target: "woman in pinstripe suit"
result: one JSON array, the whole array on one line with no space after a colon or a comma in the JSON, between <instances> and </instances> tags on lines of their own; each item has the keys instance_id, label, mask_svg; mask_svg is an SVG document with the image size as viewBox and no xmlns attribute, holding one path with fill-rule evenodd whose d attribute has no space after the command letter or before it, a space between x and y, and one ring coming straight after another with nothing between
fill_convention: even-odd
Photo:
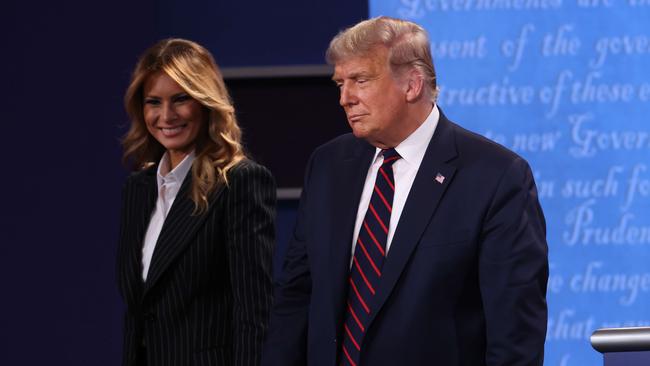
<instances>
[{"instance_id":1,"label":"woman in pinstripe suit","mask_svg":"<svg viewBox=\"0 0 650 366\"><path fill-rule=\"evenodd\" d=\"M124 328L124 366L257 365L267 325L268 311L272 300L271 261L274 236L275 184L270 172L245 157L240 141L240 132L225 84L211 54L195 42L178 39L166 39L149 48L138 62L125 98L125 105L132 122L123 142L125 160L140 169L129 177L123 189L120 235L117 271L119 288L127 306Z\"/></svg>"}]
</instances>

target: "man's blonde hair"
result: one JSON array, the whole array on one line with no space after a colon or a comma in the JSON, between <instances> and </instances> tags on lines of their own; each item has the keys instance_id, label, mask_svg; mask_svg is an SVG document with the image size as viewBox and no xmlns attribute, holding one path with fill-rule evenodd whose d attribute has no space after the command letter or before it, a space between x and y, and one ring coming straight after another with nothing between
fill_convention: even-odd
<instances>
[{"instance_id":1,"label":"man's blonde hair","mask_svg":"<svg viewBox=\"0 0 650 366\"><path fill-rule=\"evenodd\" d=\"M437 95L437 82L431 54L429 38L427 32L420 26L415 23L385 16L381 16L363 21L349 28L342 31L331 41L326 54L327 62L332 65L350 58L368 56L376 46L385 46L388 50L388 59L393 73L410 68L417 70L424 80L424 84L428 86L434 101Z\"/></svg>"}]
</instances>

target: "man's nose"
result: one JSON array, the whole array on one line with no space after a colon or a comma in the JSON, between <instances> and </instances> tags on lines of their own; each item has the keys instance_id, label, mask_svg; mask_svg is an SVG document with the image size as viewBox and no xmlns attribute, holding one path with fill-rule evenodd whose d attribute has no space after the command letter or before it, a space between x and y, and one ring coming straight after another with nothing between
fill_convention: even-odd
<instances>
[{"instance_id":1,"label":"man's nose","mask_svg":"<svg viewBox=\"0 0 650 366\"><path fill-rule=\"evenodd\" d=\"M344 85L340 87L340 97L339 101L340 105L344 107L355 103L356 97L353 90L348 86Z\"/></svg>"}]
</instances>

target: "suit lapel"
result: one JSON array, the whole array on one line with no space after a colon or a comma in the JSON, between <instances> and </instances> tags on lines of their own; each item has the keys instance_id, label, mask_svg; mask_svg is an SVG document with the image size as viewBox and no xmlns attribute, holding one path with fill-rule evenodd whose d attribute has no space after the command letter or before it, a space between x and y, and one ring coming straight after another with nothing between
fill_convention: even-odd
<instances>
[{"instance_id":1,"label":"suit lapel","mask_svg":"<svg viewBox=\"0 0 650 366\"><path fill-rule=\"evenodd\" d=\"M134 306L140 302L143 289L142 270L142 244L152 211L156 201L157 191L155 176L156 169L155 166L142 172L133 186L134 192L130 194L134 201L130 206L131 214L133 215L133 219L126 250L126 256L125 260L126 266L125 271L125 275L129 282L128 291L128 302L130 306Z\"/></svg>"},{"instance_id":2,"label":"suit lapel","mask_svg":"<svg viewBox=\"0 0 650 366\"><path fill-rule=\"evenodd\" d=\"M355 140L355 149L343 159L333 181L335 185L333 193L332 227L328 228L333 233L330 248L330 262L332 274L332 293L335 327L336 331L342 325L348 288L347 281L349 274L351 255L351 247L354 227L358 207L368 169L376 149L362 140Z\"/></svg>"},{"instance_id":3,"label":"suit lapel","mask_svg":"<svg viewBox=\"0 0 650 366\"><path fill-rule=\"evenodd\" d=\"M168 267L190 242L196 231L208 216L208 212L201 215L193 215L194 207L194 203L189 197L191 186L192 178L191 170L185 178L170 210L165 220L155 247L145 285L144 290L145 295L156 283ZM213 209L214 204L223 191L224 187L222 184L211 196L209 210Z\"/></svg>"},{"instance_id":4,"label":"suit lapel","mask_svg":"<svg viewBox=\"0 0 650 366\"><path fill-rule=\"evenodd\" d=\"M387 299L407 264L411 255L433 215L443 194L453 178L456 168L446 162L456 157L455 138L450 122L441 114L440 119L435 133L430 142L410 191L395 232L390 249L383 266L381 280L378 286L376 294L370 301L370 306L372 310L368 324L370 325Z\"/></svg>"}]
</instances>

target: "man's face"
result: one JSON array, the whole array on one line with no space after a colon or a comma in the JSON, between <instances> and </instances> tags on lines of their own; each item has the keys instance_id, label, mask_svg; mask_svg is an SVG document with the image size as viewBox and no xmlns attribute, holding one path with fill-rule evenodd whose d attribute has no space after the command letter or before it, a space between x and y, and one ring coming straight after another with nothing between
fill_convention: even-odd
<instances>
[{"instance_id":1,"label":"man's face","mask_svg":"<svg viewBox=\"0 0 650 366\"><path fill-rule=\"evenodd\" d=\"M348 58L336 63L333 78L340 90L340 104L344 109L349 123L355 136L366 140L373 145L380 148L388 148L396 146L404 137L403 128L407 114L407 103L406 92L408 82L400 79L391 72L388 60L388 50L384 47L376 47L367 55Z\"/></svg>"}]
</instances>

